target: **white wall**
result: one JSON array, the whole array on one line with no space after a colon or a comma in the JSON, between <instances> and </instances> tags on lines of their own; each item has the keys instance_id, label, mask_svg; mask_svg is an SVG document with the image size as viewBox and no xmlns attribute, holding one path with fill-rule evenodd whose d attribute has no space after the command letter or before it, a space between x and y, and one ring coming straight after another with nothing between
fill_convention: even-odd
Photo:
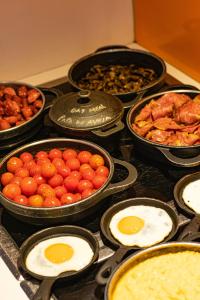
<instances>
[{"instance_id":1,"label":"white wall","mask_svg":"<svg viewBox=\"0 0 200 300\"><path fill-rule=\"evenodd\" d=\"M133 27L133 17L132 0L38 0L21 0L17 1L8 0L1 2L0 35L0 81L18 80L70 63L82 56L93 51L98 47L108 44L126 44L130 43L134 40Z\"/></svg>"}]
</instances>

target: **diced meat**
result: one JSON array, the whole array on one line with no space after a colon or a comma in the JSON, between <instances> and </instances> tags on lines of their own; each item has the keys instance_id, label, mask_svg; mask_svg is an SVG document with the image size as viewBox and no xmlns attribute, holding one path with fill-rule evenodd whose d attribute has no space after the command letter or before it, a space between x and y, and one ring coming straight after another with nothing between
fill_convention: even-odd
<instances>
[{"instance_id":1,"label":"diced meat","mask_svg":"<svg viewBox=\"0 0 200 300\"><path fill-rule=\"evenodd\" d=\"M151 123L146 123L144 126L140 127L139 127L135 124L132 125L133 130L139 135L143 137L147 134L147 133L153 126L153 124Z\"/></svg>"},{"instance_id":2,"label":"diced meat","mask_svg":"<svg viewBox=\"0 0 200 300\"><path fill-rule=\"evenodd\" d=\"M164 105L165 104L161 105L161 104L157 106L152 109L152 114L153 120L156 120L163 117L168 117L172 116L173 110L173 103L167 103Z\"/></svg>"},{"instance_id":3,"label":"diced meat","mask_svg":"<svg viewBox=\"0 0 200 300\"><path fill-rule=\"evenodd\" d=\"M151 113L151 107L150 105L146 105L140 112L136 117L135 120L136 123L140 121L143 121L150 117Z\"/></svg>"}]
</instances>

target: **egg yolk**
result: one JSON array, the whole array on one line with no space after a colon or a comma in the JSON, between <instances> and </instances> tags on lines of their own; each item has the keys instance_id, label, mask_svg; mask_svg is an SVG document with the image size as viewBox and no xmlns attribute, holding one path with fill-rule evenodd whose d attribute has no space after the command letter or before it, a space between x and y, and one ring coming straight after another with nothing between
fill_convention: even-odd
<instances>
[{"instance_id":1,"label":"egg yolk","mask_svg":"<svg viewBox=\"0 0 200 300\"><path fill-rule=\"evenodd\" d=\"M45 249L45 257L51 262L57 264L63 263L64 262L70 260L73 255L74 251L72 247L70 245L62 243L59 243L51 245Z\"/></svg>"},{"instance_id":2,"label":"egg yolk","mask_svg":"<svg viewBox=\"0 0 200 300\"><path fill-rule=\"evenodd\" d=\"M126 234L135 234L137 233L143 228L144 224L144 220L138 217L134 216L128 216L121 219L118 224L118 228L121 233Z\"/></svg>"}]
</instances>

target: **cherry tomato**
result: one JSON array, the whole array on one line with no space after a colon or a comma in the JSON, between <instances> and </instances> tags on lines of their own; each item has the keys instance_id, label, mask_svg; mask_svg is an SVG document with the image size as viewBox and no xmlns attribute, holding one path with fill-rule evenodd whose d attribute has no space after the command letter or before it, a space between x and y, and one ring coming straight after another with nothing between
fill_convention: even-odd
<instances>
[{"instance_id":1,"label":"cherry tomato","mask_svg":"<svg viewBox=\"0 0 200 300\"><path fill-rule=\"evenodd\" d=\"M29 196L34 195L37 190L37 184L34 178L30 177L26 177L24 178L23 178L20 185L22 191L22 195L23 194L27 196Z\"/></svg>"},{"instance_id":2,"label":"cherry tomato","mask_svg":"<svg viewBox=\"0 0 200 300\"><path fill-rule=\"evenodd\" d=\"M50 185L46 184L42 184L38 187L37 192L38 194L43 196L44 198L48 197L55 196L55 192L54 190Z\"/></svg>"},{"instance_id":3,"label":"cherry tomato","mask_svg":"<svg viewBox=\"0 0 200 300\"><path fill-rule=\"evenodd\" d=\"M92 169L90 165L86 163L85 163L81 165L79 171L82 175L82 172L86 169Z\"/></svg>"},{"instance_id":4,"label":"cherry tomato","mask_svg":"<svg viewBox=\"0 0 200 300\"><path fill-rule=\"evenodd\" d=\"M101 175L97 175L93 178L92 182L95 188L98 189L107 181L107 177Z\"/></svg>"},{"instance_id":5,"label":"cherry tomato","mask_svg":"<svg viewBox=\"0 0 200 300\"><path fill-rule=\"evenodd\" d=\"M63 159L66 160L73 158L76 158L77 156L77 152L73 149L66 149L65 151L64 149L62 156L63 154Z\"/></svg>"},{"instance_id":6,"label":"cherry tomato","mask_svg":"<svg viewBox=\"0 0 200 300\"><path fill-rule=\"evenodd\" d=\"M43 166L42 165L44 164L51 163L50 159L48 158L40 158L42 159L37 159L37 165Z\"/></svg>"},{"instance_id":7,"label":"cherry tomato","mask_svg":"<svg viewBox=\"0 0 200 300\"><path fill-rule=\"evenodd\" d=\"M65 166L62 166L57 169L58 173L59 174L64 178L65 178L70 175L71 171L69 167Z\"/></svg>"},{"instance_id":8,"label":"cherry tomato","mask_svg":"<svg viewBox=\"0 0 200 300\"><path fill-rule=\"evenodd\" d=\"M81 200L82 198L81 194L80 193L76 193L75 195L74 193L75 202L77 202Z\"/></svg>"},{"instance_id":9,"label":"cherry tomato","mask_svg":"<svg viewBox=\"0 0 200 300\"><path fill-rule=\"evenodd\" d=\"M104 160L102 156L98 154L94 154L94 156L93 154L89 160L89 164L90 164L92 168L96 170L99 166L103 166L104 164Z\"/></svg>"},{"instance_id":10,"label":"cherry tomato","mask_svg":"<svg viewBox=\"0 0 200 300\"><path fill-rule=\"evenodd\" d=\"M31 153L27 152L23 152L20 156L20 159L25 163L30 161L33 160L33 155Z\"/></svg>"},{"instance_id":11,"label":"cherry tomato","mask_svg":"<svg viewBox=\"0 0 200 300\"><path fill-rule=\"evenodd\" d=\"M49 178L55 175L56 173L56 166L55 168L54 164L50 163L44 163L46 164L42 164L41 169L41 175L46 178L47 177Z\"/></svg>"},{"instance_id":12,"label":"cherry tomato","mask_svg":"<svg viewBox=\"0 0 200 300\"><path fill-rule=\"evenodd\" d=\"M105 166L99 166L96 170L96 175L101 175L107 177L108 177L109 173L109 169Z\"/></svg>"},{"instance_id":13,"label":"cherry tomato","mask_svg":"<svg viewBox=\"0 0 200 300\"><path fill-rule=\"evenodd\" d=\"M56 174L50 178L48 182L49 185L54 188L54 187L62 185L63 181L63 177L59 174Z\"/></svg>"},{"instance_id":14,"label":"cherry tomato","mask_svg":"<svg viewBox=\"0 0 200 300\"><path fill-rule=\"evenodd\" d=\"M35 157L38 159L43 159L48 158L48 153L45 151L40 151L36 153Z\"/></svg>"},{"instance_id":15,"label":"cherry tomato","mask_svg":"<svg viewBox=\"0 0 200 300\"><path fill-rule=\"evenodd\" d=\"M48 157L52 160L55 158L62 158L62 151L60 149L56 148L52 149L49 151L49 153Z\"/></svg>"},{"instance_id":16,"label":"cherry tomato","mask_svg":"<svg viewBox=\"0 0 200 300\"><path fill-rule=\"evenodd\" d=\"M36 164L36 165L32 167L29 171L31 176L33 176L37 174L41 175L41 166Z\"/></svg>"},{"instance_id":17,"label":"cherry tomato","mask_svg":"<svg viewBox=\"0 0 200 300\"><path fill-rule=\"evenodd\" d=\"M14 177L11 181L10 183L15 183L19 185L20 187L21 183L21 182L23 178L24 177L19 177L15 176Z\"/></svg>"},{"instance_id":18,"label":"cherry tomato","mask_svg":"<svg viewBox=\"0 0 200 300\"><path fill-rule=\"evenodd\" d=\"M15 175L17 177L23 177L21 178L28 177L29 176L29 172L28 169L21 167L23 168L18 168L20 169L16 170Z\"/></svg>"},{"instance_id":19,"label":"cherry tomato","mask_svg":"<svg viewBox=\"0 0 200 300\"><path fill-rule=\"evenodd\" d=\"M23 205L28 205L28 200L26 196L22 195L18 195L14 198L14 202L18 202L16 203Z\"/></svg>"},{"instance_id":20,"label":"cherry tomato","mask_svg":"<svg viewBox=\"0 0 200 300\"><path fill-rule=\"evenodd\" d=\"M73 177L79 180L79 182L82 178L82 176L80 172L78 171L73 171L70 173L70 177Z\"/></svg>"},{"instance_id":21,"label":"cherry tomato","mask_svg":"<svg viewBox=\"0 0 200 300\"><path fill-rule=\"evenodd\" d=\"M33 168L35 165L36 167L36 164L34 160L30 160L30 161L24 163L24 168L25 168L29 170Z\"/></svg>"},{"instance_id":22,"label":"cherry tomato","mask_svg":"<svg viewBox=\"0 0 200 300\"><path fill-rule=\"evenodd\" d=\"M59 158L54 158L52 161L53 164L55 165L56 169L60 169L58 168L63 167L65 166L65 161L63 159Z\"/></svg>"},{"instance_id":23,"label":"cherry tomato","mask_svg":"<svg viewBox=\"0 0 200 300\"><path fill-rule=\"evenodd\" d=\"M14 177L13 173L7 172L6 172L2 174L1 177L1 182L4 186L10 183L11 181Z\"/></svg>"},{"instance_id":24,"label":"cherry tomato","mask_svg":"<svg viewBox=\"0 0 200 300\"><path fill-rule=\"evenodd\" d=\"M83 151L85 150L81 151L80 151L78 155L78 158L81 164L85 163L89 163L89 160L92 155L89 151Z\"/></svg>"},{"instance_id":25,"label":"cherry tomato","mask_svg":"<svg viewBox=\"0 0 200 300\"><path fill-rule=\"evenodd\" d=\"M8 160L7 165L7 170L12 173L15 173L16 171L17 170L23 166L23 164L22 160L17 157L12 157Z\"/></svg>"},{"instance_id":26,"label":"cherry tomato","mask_svg":"<svg viewBox=\"0 0 200 300\"><path fill-rule=\"evenodd\" d=\"M50 207L61 206L61 203L58 198L54 197L49 197L45 198L45 199L43 203L43 207Z\"/></svg>"},{"instance_id":27,"label":"cherry tomato","mask_svg":"<svg viewBox=\"0 0 200 300\"><path fill-rule=\"evenodd\" d=\"M72 192L76 190L78 186L79 182L79 180L78 179L74 177L69 176L65 178L64 181L64 185L69 192Z\"/></svg>"},{"instance_id":28,"label":"cherry tomato","mask_svg":"<svg viewBox=\"0 0 200 300\"><path fill-rule=\"evenodd\" d=\"M71 171L78 170L80 169L80 161L76 158L71 158L67 160L66 165L67 166L69 167Z\"/></svg>"},{"instance_id":29,"label":"cherry tomato","mask_svg":"<svg viewBox=\"0 0 200 300\"><path fill-rule=\"evenodd\" d=\"M33 176L33 177L37 183L38 185L38 186L42 184L46 183L46 179L43 177L41 176L43 175L37 174Z\"/></svg>"},{"instance_id":30,"label":"cherry tomato","mask_svg":"<svg viewBox=\"0 0 200 300\"><path fill-rule=\"evenodd\" d=\"M37 194L30 196L28 200L28 204L33 207L42 207L43 205L44 200L42 196Z\"/></svg>"},{"instance_id":31,"label":"cherry tomato","mask_svg":"<svg viewBox=\"0 0 200 300\"><path fill-rule=\"evenodd\" d=\"M2 191L4 195L5 196L10 199L14 199L17 196L21 194L21 190L18 184L14 183L10 183L8 184L4 187Z\"/></svg>"},{"instance_id":32,"label":"cherry tomato","mask_svg":"<svg viewBox=\"0 0 200 300\"><path fill-rule=\"evenodd\" d=\"M60 199L62 196L62 195L67 193L67 188L66 190L65 186L56 186L58 187L54 187L56 188L54 189L56 197Z\"/></svg>"},{"instance_id":33,"label":"cherry tomato","mask_svg":"<svg viewBox=\"0 0 200 300\"><path fill-rule=\"evenodd\" d=\"M79 189L77 190L81 193L84 191L82 190L89 189L93 189L93 185L91 181L87 180L80 180L80 181L77 188Z\"/></svg>"},{"instance_id":34,"label":"cherry tomato","mask_svg":"<svg viewBox=\"0 0 200 300\"><path fill-rule=\"evenodd\" d=\"M84 190L83 189L82 195L82 199L84 199L90 196L94 193L96 192L96 190L89 188Z\"/></svg>"},{"instance_id":35,"label":"cherry tomato","mask_svg":"<svg viewBox=\"0 0 200 300\"><path fill-rule=\"evenodd\" d=\"M91 180L90 181L94 178L95 174L95 171L92 169L88 168L82 171L82 178L87 180Z\"/></svg>"},{"instance_id":36,"label":"cherry tomato","mask_svg":"<svg viewBox=\"0 0 200 300\"><path fill-rule=\"evenodd\" d=\"M69 204L76 202L76 196L75 198L74 194L70 193L67 193L63 195L62 196L60 200L60 201L62 205Z\"/></svg>"}]
</instances>

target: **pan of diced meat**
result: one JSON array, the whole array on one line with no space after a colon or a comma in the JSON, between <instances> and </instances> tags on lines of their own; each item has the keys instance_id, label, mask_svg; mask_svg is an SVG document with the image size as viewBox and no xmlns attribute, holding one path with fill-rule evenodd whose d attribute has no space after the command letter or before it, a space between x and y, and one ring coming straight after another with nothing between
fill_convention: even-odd
<instances>
[{"instance_id":1,"label":"pan of diced meat","mask_svg":"<svg viewBox=\"0 0 200 300\"><path fill-rule=\"evenodd\" d=\"M43 111L47 108L49 104L46 98L46 95L56 98L58 94L56 90L44 88L38 88L26 83L16 82L1 82L0 85L0 141L3 142L10 139L25 133L32 129L33 127L38 125L43 117Z\"/></svg>"},{"instance_id":2,"label":"pan of diced meat","mask_svg":"<svg viewBox=\"0 0 200 300\"><path fill-rule=\"evenodd\" d=\"M180 90L176 89L171 91L158 93L145 98L135 104L129 111L127 118L127 124L136 143L143 152L147 153L151 157L162 161L169 162L177 166L184 167L194 167L200 165L200 91L184 89Z\"/></svg>"}]
</instances>

